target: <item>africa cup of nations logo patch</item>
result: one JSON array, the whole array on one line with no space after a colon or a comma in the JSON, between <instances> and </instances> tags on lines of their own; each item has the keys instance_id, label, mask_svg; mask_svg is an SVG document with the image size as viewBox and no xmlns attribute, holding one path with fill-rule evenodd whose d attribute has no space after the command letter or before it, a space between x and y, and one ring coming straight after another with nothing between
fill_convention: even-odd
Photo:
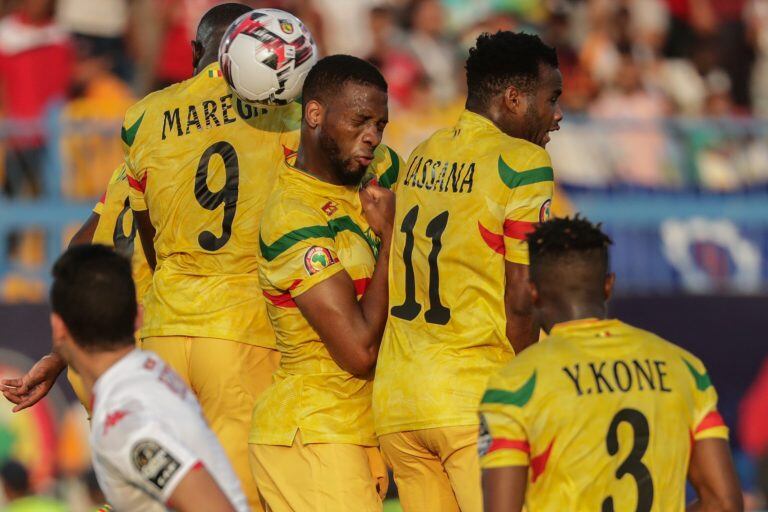
<instances>
[{"instance_id":1,"label":"africa cup of nations logo patch","mask_svg":"<svg viewBox=\"0 0 768 512\"><path fill-rule=\"evenodd\" d=\"M551 218L551 199L547 199L540 208L539 215L539 222L543 223L547 221Z\"/></svg>"},{"instance_id":2,"label":"africa cup of nations logo patch","mask_svg":"<svg viewBox=\"0 0 768 512\"><path fill-rule=\"evenodd\" d=\"M304 260L305 269L310 276L335 263L338 261L328 249L321 247L313 246L305 253Z\"/></svg>"}]
</instances>

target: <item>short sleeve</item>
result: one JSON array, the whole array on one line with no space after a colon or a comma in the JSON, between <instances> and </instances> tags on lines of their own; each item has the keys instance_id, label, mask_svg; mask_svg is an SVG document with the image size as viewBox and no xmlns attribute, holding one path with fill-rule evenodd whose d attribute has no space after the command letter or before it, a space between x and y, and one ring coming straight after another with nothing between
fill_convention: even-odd
<instances>
[{"instance_id":1,"label":"short sleeve","mask_svg":"<svg viewBox=\"0 0 768 512\"><path fill-rule=\"evenodd\" d=\"M684 356L683 361L691 377L691 383L693 387L694 407L693 423L691 429L695 441L712 438L728 439L729 431L722 417L717 409L718 396L705 367L698 359Z\"/></svg>"},{"instance_id":2,"label":"short sleeve","mask_svg":"<svg viewBox=\"0 0 768 512\"><path fill-rule=\"evenodd\" d=\"M515 169L506 163L502 154L499 163L499 170L502 180L511 191L505 208L504 231L505 257L509 262L528 265L529 261L526 237L535 227L537 223L549 220L554 187L553 172L549 155L542 149L538 148L531 157L521 167L522 171Z\"/></svg>"},{"instance_id":3,"label":"short sleeve","mask_svg":"<svg viewBox=\"0 0 768 512\"><path fill-rule=\"evenodd\" d=\"M397 182L401 170L405 167L405 163L398 153L391 148L381 143L377 148L374 154L374 159L369 167L369 171L375 176L379 185L383 187L395 191Z\"/></svg>"},{"instance_id":4,"label":"short sleeve","mask_svg":"<svg viewBox=\"0 0 768 512\"><path fill-rule=\"evenodd\" d=\"M126 166L122 163L113 171L106 189L93 209L93 213L101 216L103 213L107 197L118 183L125 178L126 170Z\"/></svg>"},{"instance_id":5,"label":"short sleeve","mask_svg":"<svg viewBox=\"0 0 768 512\"><path fill-rule=\"evenodd\" d=\"M93 213L100 216L102 215L107 192L105 191L102 195L98 201L94 206L92 210Z\"/></svg>"},{"instance_id":6,"label":"short sleeve","mask_svg":"<svg viewBox=\"0 0 768 512\"><path fill-rule=\"evenodd\" d=\"M141 211L147 210L147 207L144 194L146 189L147 179L146 169L142 168L141 163L136 161L136 154L135 149L137 136L145 116L145 111L137 112L135 108L130 108L126 114L123 125L121 129L121 137L127 178L129 186L129 198L132 210Z\"/></svg>"},{"instance_id":7,"label":"short sleeve","mask_svg":"<svg viewBox=\"0 0 768 512\"><path fill-rule=\"evenodd\" d=\"M119 478L143 490L161 502L167 503L176 487L190 470L200 466L201 462L181 440L174 437L169 431L168 427L156 419L129 411L117 410L109 413L100 429L101 433L96 439L95 454L105 466L118 473Z\"/></svg>"},{"instance_id":8,"label":"short sleeve","mask_svg":"<svg viewBox=\"0 0 768 512\"><path fill-rule=\"evenodd\" d=\"M530 466L530 443L527 425L526 406L530 407L529 403L535 389L536 373L523 368L519 366L511 371L504 370L502 374L492 378L482 398L480 408L480 436L478 447L482 468L490 468L513 466Z\"/></svg>"},{"instance_id":9,"label":"short sleeve","mask_svg":"<svg viewBox=\"0 0 768 512\"><path fill-rule=\"evenodd\" d=\"M261 237L260 246L263 261L259 270L267 282L282 295L298 296L344 269L339 261L334 240L327 225L318 223L317 225L308 225L292 229L285 229L275 232L274 226L267 235L267 242ZM296 214L297 218L306 219L310 216ZM270 292L265 288L266 294Z\"/></svg>"}]
</instances>

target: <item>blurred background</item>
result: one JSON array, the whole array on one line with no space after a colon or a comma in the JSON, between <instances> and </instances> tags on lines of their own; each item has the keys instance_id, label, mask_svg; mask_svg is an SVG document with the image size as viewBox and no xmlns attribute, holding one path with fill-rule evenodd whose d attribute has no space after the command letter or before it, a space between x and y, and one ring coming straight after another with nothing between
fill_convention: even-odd
<instances>
[{"instance_id":1,"label":"blurred background","mask_svg":"<svg viewBox=\"0 0 768 512\"><path fill-rule=\"evenodd\" d=\"M732 431L732 442L749 510L764 509L768 477L768 257L768 0L275 0L244 2L255 7L276 7L293 12L309 26L324 54L347 53L366 58L381 68L390 85L390 120L384 140L406 158L417 143L437 129L453 123L462 110L465 86L463 62L478 33L518 29L535 33L557 48L565 89L562 99L565 120L549 145L558 184L555 213L580 212L603 223L616 242L612 264L619 282L611 313L693 350L704 360L721 395L721 410ZM46 303L49 266L97 201L121 158L119 131L125 108L146 93L191 76L191 41L199 18L216 0L0 0L0 377L21 374L50 347ZM89 510L101 500L89 469L86 417L63 377L48 399L23 414L10 414L11 405L0 398L0 505L28 495L50 496L74 510ZM41 497L38 507L61 507Z\"/></svg>"}]
</instances>

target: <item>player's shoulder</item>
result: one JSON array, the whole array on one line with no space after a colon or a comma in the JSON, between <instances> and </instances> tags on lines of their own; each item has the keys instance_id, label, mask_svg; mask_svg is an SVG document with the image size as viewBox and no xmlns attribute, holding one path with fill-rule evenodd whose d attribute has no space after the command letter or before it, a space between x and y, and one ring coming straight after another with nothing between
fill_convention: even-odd
<instances>
[{"instance_id":1,"label":"player's shoulder","mask_svg":"<svg viewBox=\"0 0 768 512\"><path fill-rule=\"evenodd\" d=\"M540 382L542 369L546 369L546 361L550 361L553 348L548 339L531 346L517 354L493 376L489 379L488 388L493 389L514 390L526 385L534 389L537 381Z\"/></svg>"},{"instance_id":2,"label":"player's shoulder","mask_svg":"<svg viewBox=\"0 0 768 512\"><path fill-rule=\"evenodd\" d=\"M327 225L328 213L323 211L323 202L328 203L325 199L316 196L296 187L286 186L275 190L268 201L262 216L260 231L260 235L263 241L270 242L294 232L298 230L307 229L317 226ZM301 172L291 170L287 172Z\"/></svg>"},{"instance_id":3,"label":"player's shoulder","mask_svg":"<svg viewBox=\"0 0 768 512\"><path fill-rule=\"evenodd\" d=\"M504 134L499 134L491 150L486 153L494 161L490 163L497 166L499 174L503 182L511 189L523 185L547 181L553 181L554 175L549 155L544 148L523 139L511 137Z\"/></svg>"}]
</instances>

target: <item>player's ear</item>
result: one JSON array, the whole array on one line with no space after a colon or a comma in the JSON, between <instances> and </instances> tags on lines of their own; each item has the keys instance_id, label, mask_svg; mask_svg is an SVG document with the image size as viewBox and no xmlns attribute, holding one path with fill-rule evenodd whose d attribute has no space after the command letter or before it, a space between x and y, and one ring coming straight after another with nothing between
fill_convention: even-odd
<instances>
[{"instance_id":1,"label":"player's ear","mask_svg":"<svg viewBox=\"0 0 768 512\"><path fill-rule=\"evenodd\" d=\"M514 86L510 85L503 91L503 102L505 106L511 113L515 114L525 111L520 108L525 106L520 104L525 101L525 98L519 89Z\"/></svg>"},{"instance_id":2,"label":"player's ear","mask_svg":"<svg viewBox=\"0 0 768 512\"><path fill-rule=\"evenodd\" d=\"M196 40L191 41L193 61L193 70L197 70L198 65L204 53L204 49L202 43Z\"/></svg>"},{"instance_id":3,"label":"player's ear","mask_svg":"<svg viewBox=\"0 0 768 512\"><path fill-rule=\"evenodd\" d=\"M52 344L55 351L60 348L69 336L69 332L62 318L56 313L51 313L50 318L52 333Z\"/></svg>"},{"instance_id":4,"label":"player's ear","mask_svg":"<svg viewBox=\"0 0 768 512\"><path fill-rule=\"evenodd\" d=\"M615 273L611 272L606 275L604 285L604 295L606 302L612 295L615 282Z\"/></svg>"},{"instance_id":5,"label":"player's ear","mask_svg":"<svg viewBox=\"0 0 768 512\"><path fill-rule=\"evenodd\" d=\"M324 108L317 100L311 100L304 105L304 117L305 121L309 127L314 129L321 123L324 112Z\"/></svg>"}]
</instances>

